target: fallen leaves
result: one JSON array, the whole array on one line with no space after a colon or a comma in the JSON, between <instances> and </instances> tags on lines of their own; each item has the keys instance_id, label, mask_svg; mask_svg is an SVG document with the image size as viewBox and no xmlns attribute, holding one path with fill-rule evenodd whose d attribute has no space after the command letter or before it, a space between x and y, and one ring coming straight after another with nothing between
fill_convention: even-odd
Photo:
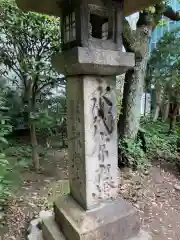
<instances>
[{"instance_id":1,"label":"fallen leaves","mask_svg":"<svg viewBox=\"0 0 180 240\"><path fill-rule=\"evenodd\" d=\"M12 239L12 237L15 237L16 240L20 240L24 239L23 236L23 234L25 226L27 219L26 221L26 216L23 210L18 204L16 201L17 200L12 200L9 205L8 210L6 214L7 221L8 233L5 235L5 239Z\"/></svg>"}]
</instances>

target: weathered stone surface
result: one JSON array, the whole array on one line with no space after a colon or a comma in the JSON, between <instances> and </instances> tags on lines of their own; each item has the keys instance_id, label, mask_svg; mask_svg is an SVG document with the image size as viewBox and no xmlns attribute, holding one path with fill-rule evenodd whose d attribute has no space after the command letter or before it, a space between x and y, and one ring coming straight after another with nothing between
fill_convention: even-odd
<instances>
[{"instance_id":1,"label":"weathered stone surface","mask_svg":"<svg viewBox=\"0 0 180 240\"><path fill-rule=\"evenodd\" d=\"M43 238L42 231L37 231L39 232L35 232L27 236L27 239L30 240L45 240Z\"/></svg>"},{"instance_id":2,"label":"weathered stone surface","mask_svg":"<svg viewBox=\"0 0 180 240\"><path fill-rule=\"evenodd\" d=\"M128 240L152 240L152 238L150 234L142 230L141 230L137 236L130 239Z\"/></svg>"},{"instance_id":3,"label":"weathered stone surface","mask_svg":"<svg viewBox=\"0 0 180 240\"><path fill-rule=\"evenodd\" d=\"M35 219L31 220L31 221L27 230L27 232L31 234L32 233L37 232L41 229L40 224L41 226L41 219L39 218L37 219Z\"/></svg>"},{"instance_id":4,"label":"weathered stone surface","mask_svg":"<svg viewBox=\"0 0 180 240\"><path fill-rule=\"evenodd\" d=\"M49 217L45 219L44 218L42 224L43 234L44 240L65 240L64 236L62 234L59 229L59 228L54 220L54 217Z\"/></svg>"},{"instance_id":5,"label":"weathered stone surface","mask_svg":"<svg viewBox=\"0 0 180 240\"><path fill-rule=\"evenodd\" d=\"M41 235L42 238L37 239L39 240L65 240L64 236L63 236L58 227L53 217L50 217L43 221L44 239ZM140 230L137 236L130 238L126 239L129 240L152 240L152 236L148 233L142 230ZM36 240L32 238L31 240ZM119 240L121 240L120 237ZM74 238L72 239L74 240Z\"/></svg>"},{"instance_id":6,"label":"weathered stone surface","mask_svg":"<svg viewBox=\"0 0 180 240\"><path fill-rule=\"evenodd\" d=\"M52 211L48 211L43 210L39 213L39 217L40 219L41 220L48 217L52 217L53 216L53 212Z\"/></svg>"},{"instance_id":7,"label":"weathered stone surface","mask_svg":"<svg viewBox=\"0 0 180 240\"><path fill-rule=\"evenodd\" d=\"M28 234L29 234L28 236L31 240L31 237L35 235L35 236L38 235L39 232L41 232L42 226L42 220L50 217L53 217L54 213L51 211L46 211L42 210L39 214L39 218L38 218L31 220L29 226L27 230Z\"/></svg>"},{"instance_id":8,"label":"weathered stone surface","mask_svg":"<svg viewBox=\"0 0 180 240\"><path fill-rule=\"evenodd\" d=\"M67 121L68 127L68 148L70 187L72 195L80 205L86 209L90 209L95 206L100 202L109 199L113 199L117 197L117 187L118 183L117 174L117 134L116 111L116 102L115 89L116 79L109 77L81 76L83 77L67 77L67 99L68 117Z\"/></svg>"},{"instance_id":9,"label":"weathered stone surface","mask_svg":"<svg viewBox=\"0 0 180 240\"><path fill-rule=\"evenodd\" d=\"M94 48L77 47L57 55L53 57L52 62L53 66L55 67L58 72L67 76L70 75L89 74L93 74L99 76L115 75L119 75L126 72L127 70L135 65L134 55L133 53L129 53L117 51L100 49Z\"/></svg>"},{"instance_id":10,"label":"weathered stone surface","mask_svg":"<svg viewBox=\"0 0 180 240\"><path fill-rule=\"evenodd\" d=\"M70 196L65 196L56 201L54 209L55 213L55 219L64 235L68 240L111 240L109 239L118 240L124 240L138 235L140 227L139 217L137 212L132 206L122 199L118 199L111 202L106 200L106 203L102 203L99 207L92 210L86 211L81 208Z\"/></svg>"},{"instance_id":11,"label":"weathered stone surface","mask_svg":"<svg viewBox=\"0 0 180 240\"><path fill-rule=\"evenodd\" d=\"M59 228L56 223L53 217L48 217L50 218L46 218L43 222L43 226L44 238L37 240L65 240L64 236L62 234L59 229ZM137 236L130 238L127 239L129 240L152 240L152 238L150 234L142 230L140 230ZM73 238L72 238L73 240L75 239ZM118 239L121 240L121 238ZM36 239L31 239L34 240Z\"/></svg>"}]
</instances>

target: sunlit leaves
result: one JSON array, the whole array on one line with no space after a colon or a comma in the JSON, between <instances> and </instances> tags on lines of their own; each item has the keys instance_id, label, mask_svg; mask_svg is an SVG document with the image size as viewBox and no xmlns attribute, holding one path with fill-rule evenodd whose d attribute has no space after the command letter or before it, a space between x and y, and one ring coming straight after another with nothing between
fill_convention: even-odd
<instances>
[{"instance_id":1,"label":"sunlit leaves","mask_svg":"<svg viewBox=\"0 0 180 240\"><path fill-rule=\"evenodd\" d=\"M158 25L159 27L163 27L168 25L168 21L164 18L163 18L159 21Z\"/></svg>"},{"instance_id":2,"label":"sunlit leaves","mask_svg":"<svg viewBox=\"0 0 180 240\"><path fill-rule=\"evenodd\" d=\"M147 74L147 79L151 79L151 83L157 82L157 81L165 87L169 86L167 87L170 89L174 89L174 91L180 92L180 43L179 45L180 39L180 28L178 28L173 31L169 32L168 32L161 38L157 45L157 48L153 51L149 60L148 66L149 66Z\"/></svg>"},{"instance_id":3,"label":"sunlit leaves","mask_svg":"<svg viewBox=\"0 0 180 240\"><path fill-rule=\"evenodd\" d=\"M149 12L153 14L154 12L155 14L156 10L154 6L150 6L148 9Z\"/></svg>"}]
</instances>

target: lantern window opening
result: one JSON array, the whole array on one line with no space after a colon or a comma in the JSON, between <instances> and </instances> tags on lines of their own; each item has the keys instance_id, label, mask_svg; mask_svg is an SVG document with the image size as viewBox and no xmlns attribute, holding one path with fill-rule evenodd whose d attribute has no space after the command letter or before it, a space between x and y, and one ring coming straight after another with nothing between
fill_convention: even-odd
<instances>
[{"instance_id":1,"label":"lantern window opening","mask_svg":"<svg viewBox=\"0 0 180 240\"><path fill-rule=\"evenodd\" d=\"M112 35L113 29L113 16L111 16L112 13L105 7L98 7L97 5L89 4L89 34L90 38L102 39L103 40L108 40L113 38L113 33Z\"/></svg>"},{"instance_id":2,"label":"lantern window opening","mask_svg":"<svg viewBox=\"0 0 180 240\"><path fill-rule=\"evenodd\" d=\"M94 14L90 14L89 31L89 33L90 37L100 39L107 40L109 33L108 22L108 18L102 17Z\"/></svg>"},{"instance_id":3,"label":"lantern window opening","mask_svg":"<svg viewBox=\"0 0 180 240\"><path fill-rule=\"evenodd\" d=\"M64 22L64 43L67 43L75 40L76 38L76 23L75 12L73 12L67 15L66 16Z\"/></svg>"}]
</instances>

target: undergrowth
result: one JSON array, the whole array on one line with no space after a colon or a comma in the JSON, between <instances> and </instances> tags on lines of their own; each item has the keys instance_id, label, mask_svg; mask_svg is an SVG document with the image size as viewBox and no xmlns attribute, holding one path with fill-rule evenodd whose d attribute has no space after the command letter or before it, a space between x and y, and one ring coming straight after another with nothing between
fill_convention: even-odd
<instances>
[{"instance_id":1,"label":"undergrowth","mask_svg":"<svg viewBox=\"0 0 180 240\"><path fill-rule=\"evenodd\" d=\"M0 98L0 208L4 208L9 199L12 195L15 188L19 186L20 177L18 169L19 166L17 166L16 161L12 161L12 156L16 149L17 150L19 154L19 149L14 148L12 153L11 151L11 154L8 154L8 150L10 149L11 145L9 141L7 139L7 135L11 133L12 131L12 126L10 123L10 119L7 115L7 112L8 108L4 107L4 103L1 91ZM26 153L28 149L24 149L24 153Z\"/></svg>"},{"instance_id":2,"label":"undergrowth","mask_svg":"<svg viewBox=\"0 0 180 240\"><path fill-rule=\"evenodd\" d=\"M8 145L8 141L6 140L6 136L10 131L11 133L11 125L9 124L9 120L7 116L5 115L3 110L4 110L2 102L0 97L0 207L2 207L11 194L11 188L13 184L12 177L12 170L9 163L8 159L4 152L4 147Z\"/></svg>"},{"instance_id":3,"label":"undergrowth","mask_svg":"<svg viewBox=\"0 0 180 240\"><path fill-rule=\"evenodd\" d=\"M169 124L166 122L156 121L158 122L151 122L145 121L143 124L144 128L146 132L146 140L148 152L148 158L152 159L157 158L162 158L167 161L171 161L177 158L177 134L175 133L169 133Z\"/></svg>"},{"instance_id":4,"label":"undergrowth","mask_svg":"<svg viewBox=\"0 0 180 240\"><path fill-rule=\"evenodd\" d=\"M15 168L19 170L19 171L28 169L31 166L32 162L32 153L31 146L27 144L17 143L13 141L10 141L9 147L5 150L5 152L8 157Z\"/></svg>"},{"instance_id":5,"label":"undergrowth","mask_svg":"<svg viewBox=\"0 0 180 240\"><path fill-rule=\"evenodd\" d=\"M119 144L123 155L128 166L135 170L139 169L142 170L146 170L150 166L152 161L159 159L174 163L176 163L177 157L177 143L178 135L175 133L169 134L169 127L168 123L159 121L155 122L149 121L144 118L142 122L141 120L141 125L143 129L146 143L146 147L147 151L145 153L142 148L142 142L138 140L135 141L130 139L125 139L121 140Z\"/></svg>"}]
</instances>

